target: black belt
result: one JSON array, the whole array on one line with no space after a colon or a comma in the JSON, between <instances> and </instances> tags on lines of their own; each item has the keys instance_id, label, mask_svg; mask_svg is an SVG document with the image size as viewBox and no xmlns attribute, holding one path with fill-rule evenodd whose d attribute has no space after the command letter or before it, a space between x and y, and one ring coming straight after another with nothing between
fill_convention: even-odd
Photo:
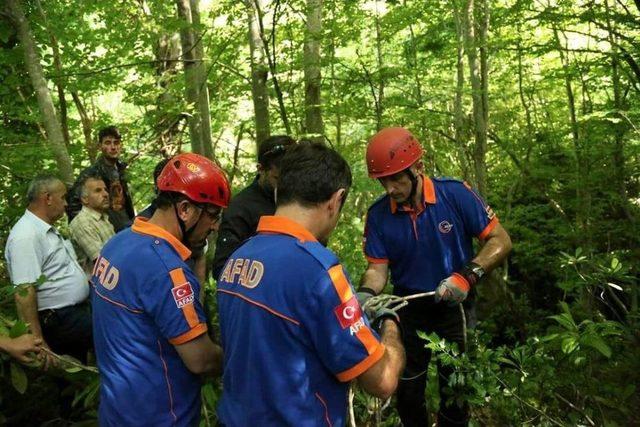
<instances>
[{"instance_id":1,"label":"black belt","mask_svg":"<svg viewBox=\"0 0 640 427\"><path fill-rule=\"evenodd\" d=\"M88 299L79 303L68 306L58 308L54 309L47 309L39 311L38 314L41 319L46 322L50 317L58 312L63 311L74 309L81 308L88 304Z\"/></svg>"}]
</instances>

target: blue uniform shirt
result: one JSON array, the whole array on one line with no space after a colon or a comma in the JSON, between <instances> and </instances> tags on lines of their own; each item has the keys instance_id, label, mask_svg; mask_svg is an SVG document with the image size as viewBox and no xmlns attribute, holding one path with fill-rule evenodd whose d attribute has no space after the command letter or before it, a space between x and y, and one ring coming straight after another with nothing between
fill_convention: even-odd
<instances>
[{"instance_id":1,"label":"blue uniform shirt","mask_svg":"<svg viewBox=\"0 0 640 427\"><path fill-rule=\"evenodd\" d=\"M489 206L464 182L451 179L433 179L423 176L423 205L418 208L417 212L407 207L400 207L387 195L383 196L370 207L367 218L364 236L364 251L369 263L388 263L395 295L405 295L435 290L439 282L460 269L473 258L472 238L477 237L483 241L499 221Z\"/></svg>"},{"instance_id":2,"label":"blue uniform shirt","mask_svg":"<svg viewBox=\"0 0 640 427\"><path fill-rule=\"evenodd\" d=\"M257 234L234 252L226 263L219 280L217 294L222 343L224 353L223 393L218 408L218 416L225 427L248 426L311 426L344 425L346 420L348 383L365 371L383 356L384 347L362 313L349 280L334 254L318 242L310 232L291 220L276 216L263 216L258 225Z\"/></svg>"},{"instance_id":3,"label":"blue uniform shirt","mask_svg":"<svg viewBox=\"0 0 640 427\"><path fill-rule=\"evenodd\" d=\"M205 333L207 329L203 311L197 297L200 289L199 283L184 261L191 252L170 233L137 217L132 227L119 233L106 244L95 264L92 275L93 330L97 360L101 378L100 393L99 422L101 426L196 426L200 416L200 379L187 369L174 347L187 342Z\"/></svg>"}]
</instances>

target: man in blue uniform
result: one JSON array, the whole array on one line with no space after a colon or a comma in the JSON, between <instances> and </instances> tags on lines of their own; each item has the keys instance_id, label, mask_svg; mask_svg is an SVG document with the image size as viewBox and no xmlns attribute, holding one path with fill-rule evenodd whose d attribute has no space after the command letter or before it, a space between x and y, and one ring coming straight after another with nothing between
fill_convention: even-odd
<instances>
[{"instance_id":1,"label":"man in blue uniform","mask_svg":"<svg viewBox=\"0 0 640 427\"><path fill-rule=\"evenodd\" d=\"M197 426L200 414L200 383L198 374L220 372L222 359L221 349L210 340L202 307L198 299L200 284L185 261L191 255L186 242L203 240L217 226L222 208L227 206L230 196L229 185L222 171L210 160L198 155L189 153L176 156L169 161L158 178L158 195L155 201L156 210L150 219L136 218L132 227L119 233L106 244L95 264L91 280L94 291L92 297L96 354L101 377L99 418L100 426Z\"/></svg>"},{"instance_id":2,"label":"man in blue uniform","mask_svg":"<svg viewBox=\"0 0 640 427\"><path fill-rule=\"evenodd\" d=\"M417 336L417 331L436 332L441 338L456 343L464 351L465 314L461 304L474 284L484 275L503 261L511 249L510 238L491 209L465 182L449 179L436 179L423 176L422 147L410 132L402 128L385 128L378 133L369 141L366 157L369 176L378 179L387 193L370 207L367 218L364 239L364 249L368 262L358 294L361 304L384 289L390 271L394 294L402 296L435 291L435 297L415 299L399 312L404 332L403 341L407 354L407 364L398 388L398 411L405 427L430 425L424 397L430 352L424 348L425 342ZM447 405L447 397L441 392L447 384L449 373L446 369L439 369L440 379L441 406L438 415L438 426L467 425L467 406ZM474 256L472 242L475 236L482 244L480 251Z\"/></svg>"},{"instance_id":3,"label":"man in blue uniform","mask_svg":"<svg viewBox=\"0 0 640 427\"><path fill-rule=\"evenodd\" d=\"M231 255L223 269L218 282L218 305L224 358L223 391L217 414L223 426L308 426L345 425L348 387L351 380L357 379L366 391L380 397L388 397L395 390L405 359L395 314L381 313L372 323L381 327L381 338L371 328L358 303L353 289L339 260L325 246L337 222L351 182L349 165L334 151L322 145L305 142L289 148L282 160L277 190L277 208L274 216L263 216L258 224L257 233Z\"/></svg>"}]
</instances>

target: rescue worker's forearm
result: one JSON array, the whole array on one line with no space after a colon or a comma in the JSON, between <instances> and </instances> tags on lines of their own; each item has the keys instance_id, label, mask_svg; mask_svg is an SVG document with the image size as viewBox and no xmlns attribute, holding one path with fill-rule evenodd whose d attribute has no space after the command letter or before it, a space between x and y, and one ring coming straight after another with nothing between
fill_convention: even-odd
<instances>
[{"instance_id":1,"label":"rescue worker's forearm","mask_svg":"<svg viewBox=\"0 0 640 427\"><path fill-rule=\"evenodd\" d=\"M24 285L17 289L16 292L15 297L18 315L20 319L29 324L32 334L38 337L43 337L38 315L37 293L33 285Z\"/></svg>"},{"instance_id":2,"label":"rescue worker's forearm","mask_svg":"<svg viewBox=\"0 0 640 427\"><path fill-rule=\"evenodd\" d=\"M223 364L224 356L223 351L221 346L214 344L213 363L213 368L211 373L214 377L218 377L222 375L223 369Z\"/></svg>"},{"instance_id":3,"label":"rescue worker's forearm","mask_svg":"<svg viewBox=\"0 0 640 427\"><path fill-rule=\"evenodd\" d=\"M404 348L401 342L401 334L398 326L393 320L386 320L383 327L381 340L385 347L385 352L382 358L370 368L357 378L361 387L368 393L380 398L385 399L391 396L397 388L399 380L405 364L405 355Z\"/></svg>"},{"instance_id":4,"label":"rescue worker's forearm","mask_svg":"<svg viewBox=\"0 0 640 427\"><path fill-rule=\"evenodd\" d=\"M512 246L511 240L505 229L499 224L497 224L490 234L482 247L476 256L472 261L482 267L486 273L491 271L501 263L507 256L511 250Z\"/></svg>"},{"instance_id":5,"label":"rescue worker's forearm","mask_svg":"<svg viewBox=\"0 0 640 427\"><path fill-rule=\"evenodd\" d=\"M372 290L378 295L383 291L385 286L387 282L388 270L388 264L379 264L369 263L367 269L362 276L360 282L360 287L364 287L368 288Z\"/></svg>"}]
</instances>

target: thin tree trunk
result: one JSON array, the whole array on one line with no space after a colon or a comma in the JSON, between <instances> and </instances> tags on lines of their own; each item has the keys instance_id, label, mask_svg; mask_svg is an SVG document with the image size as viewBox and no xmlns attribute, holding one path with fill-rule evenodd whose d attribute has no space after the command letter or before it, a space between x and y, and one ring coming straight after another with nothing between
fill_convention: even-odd
<instances>
[{"instance_id":1,"label":"thin tree trunk","mask_svg":"<svg viewBox=\"0 0 640 427\"><path fill-rule=\"evenodd\" d=\"M70 157L65 144L60 124L57 118L51 95L49 91L34 39L28 22L21 7L19 0L5 0L5 10L15 26L18 38L23 48L26 66L33 86L36 92L38 102L48 139L58 166L62 180L70 186L73 182L73 172Z\"/></svg>"},{"instance_id":2,"label":"thin tree trunk","mask_svg":"<svg viewBox=\"0 0 640 427\"><path fill-rule=\"evenodd\" d=\"M234 151L233 158L233 163L231 171L229 175L229 185L233 187L233 182L235 177L238 170L239 156L240 146L245 130L245 123L244 121L240 123Z\"/></svg>"},{"instance_id":3,"label":"thin tree trunk","mask_svg":"<svg viewBox=\"0 0 640 427\"><path fill-rule=\"evenodd\" d=\"M376 50L376 56L378 73L378 99L376 111L376 120L377 130L381 130L383 126L384 104L385 74L382 47L382 34L380 26L380 21L378 9L378 0L375 0L375 18Z\"/></svg>"},{"instance_id":4,"label":"thin tree trunk","mask_svg":"<svg viewBox=\"0 0 640 427\"><path fill-rule=\"evenodd\" d=\"M197 45L201 43L199 34L194 27L199 24L198 0L176 0L178 15L183 21L184 27L180 30L185 78L185 97L191 111L191 116L188 120L192 151L212 158L212 148L210 122L210 115L208 101L208 92L204 62L201 56L203 50Z\"/></svg>"},{"instance_id":5,"label":"thin tree trunk","mask_svg":"<svg viewBox=\"0 0 640 427\"><path fill-rule=\"evenodd\" d=\"M251 60L252 97L253 101L256 131L256 141L258 144L270 136L269 99L267 87L268 69L266 65L264 56L265 51L260 31L258 10L262 10L262 0L245 0L245 5L247 9L248 21L248 32Z\"/></svg>"},{"instance_id":6,"label":"thin tree trunk","mask_svg":"<svg viewBox=\"0 0 640 427\"><path fill-rule=\"evenodd\" d=\"M58 104L60 115L60 119L63 137L66 145L68 148L70 145L70 141L68 119L68 112L64 89L63 77L60 77L63 73L61 57L58 43L56 38L50 28L46 14L41 4L40 0L36 0L35 4L41 17L42 17L45 29L49 37L53 55L53 62L54 68L58 77L54 79L54 84L55 84L58 96Z\"/></svg>"},{"instance_id":7,"label":"thin tree trunk","mask_svg":"<svg viewBox=\"0 0 640 427\"><path fill-rule=\"evenodd\" d=\"M624 153L624 137L627 127L621 116L621 112L627 109L626 104L623 99L619 72L619 61L617 45L610 17L611 11L609 1L605 0L605 5L607 13L607 21L608 35L611 47L611 60L612 86L614 97L614 105L615 113L620 122L612 124L614 137L613 156L613 164L614 184L620 199L619 205L622 212L625 217L630 220L634 219L628 207L628 198L625 180L626 178L626 161Z\"/></svg>"},{"instance_id":8,"label":"thin tree trunk","mask_svg":"<svg viewBox=\"0 0 640 427\"><path fill-rule=\"evenodd\" d=\"M467 145L465 127L465 119L463 106L464 76L464 42L465 44L462 4L464 0L454 0L453 4L456 32L456 85L454 103L454 133L459 155L459 160L464 180L469 180L469 164L467 152Z\"/></svg>"},{"instance_id":9,"label":"thin tree trunk","mask_svg":"<svg viewBox=\"0 0 640 427\"><path fill-rule=\"evenodd\" d=\"M269 42L266 37L265 32L263 18L263 12L259 2L254 1L254 5L259 15L257 15L260 34L271 76L274 92L275 92L278 105L278 110L287 134L291 136L291 128L285 106L284 101L284 97L282 92L277 74L276 56L275 49L275 31L277 10L274 11L274 19L271 38L271 49L269 46ZM276 8L280 3L276 2Z\"/></svg>"},{"instance_id":10,"label":"thin tree trunk","mask_svg":"<svg viewBox=\"0 0 640 427\"><path fill-rule=\"evenodd\" d=\"M97 144L93 142L92 134L92 130L93 124L85 109L84 105L76 91L71 91L72 97L79 114L81 121L83 133L85 141L85 148L89 159L92 164L95 161L97 156Z\"/></svg>"},{"instance_id":11,"label":"thin tree trunk","mask_svg":"<svg viewBox=\"0 0 640 427\"><path fill-rule=\"evenodd\" d=\"M305 132L310 139L321 142L324 142L324 129L321 110L321 59L320 50L322 35L322 0L307 0L307 17L304 47L304 60L305 102Z\"/></svg>"},{"instance_id":12,"label":"thin tree trunk","mask_svg":"<svg viewBox=\"0 0 640 427\"><path fill-rule=\"evenodd\" d=\"M157 38L154 48L154 54L156 61L156 84L160 92L157 98L156 105L156 126L158 130L157 142L159 147L166 147L173 144L178 130L173 112L168 113L177 102L173 93L168 88L178 70L178 66L181 54L181 45L180 36L177 32L172 34L164 33ZM172 123L169 127L165 126L166 121Z\"/></svg>"},{"instance_id":13,"label":"thin tree trunk","mask_svg":"<svg viewBox=\"0 0 640 427\"><path fill-rule=\"evenodd\" d=\"M331 85L330 83L331 98L334 102L335 113L336 122L335 120L336 136L336 147L342 147L342 97L336 90L336 75L335 71L336 53L336 38L333 31L331 32L330 47L330 73ZM335 9L332 12L332 21L335 21Z\"/></svg>"},{"instance_id":14,"label":"thin tree trunk","mask_svg":"<svg viewBox=\"0 0 640 427\"><path fill-rule=\"evenodd\" d=\"M583 150L582 144L580 138L575 106L575 97L573 91L568 61L565 55L560 39L557 28L553 27L554 38L561 61L565 83L565 89L567 97L567 105L569 110L571 135L576 157L576 173L575 177L576 193L576 224L579 231L579 238L584 240L581 242L586 245L589 234L587 228L588 203L587 196L587 191L585 188L585 179L587 178L584 171L585 169Z\"/></svg>"},{"instance_id":15,"label":"thin tree trunk","mask_svg":"<svg viewBox=\"0 0 640 427\"><path fill-rule=\"evenodd\" d=\"M465 9L465 46L467 53L469 69L469 74L472 90L475 141L474 156L475 183L478 190L482 195L486 195L486 165L485 161L487 142L487 124L485 119L482 78L478 65L477 60L475 20L474 16L475 8L474 0L468 0Z\"/></svg>"},{"instance_id":16,"label":"thin tree trunk","mask_svg":"<svg viewBox=\"0 0 640 427\"><path fill-rule=\"evenodd\" d=\"M201 24L199 8L199 0L190 0L191 11L194 37L196 42L195 46L197 62L196 63L198 83L198 91L197 108L200 119L200 132L204 155L210 159L214 158L212 142L209 92L207 83L208 77L207 66L204 55L204 49L200 34L198 30Z\"/></svg>"}]
</instances>

